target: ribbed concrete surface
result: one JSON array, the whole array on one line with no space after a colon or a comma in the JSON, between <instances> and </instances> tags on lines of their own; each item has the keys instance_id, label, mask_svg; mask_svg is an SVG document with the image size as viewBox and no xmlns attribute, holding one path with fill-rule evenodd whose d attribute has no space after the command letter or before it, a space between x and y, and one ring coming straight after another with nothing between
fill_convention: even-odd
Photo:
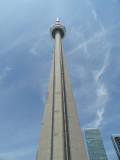
<instances>
[{"instance_id":1,"label":"ribbed concrete surface","mask_svg":"<svg viewBox=\"0 0 120 160\"><path fill-rule=\"evenodd\" d=\"M42 126L41 131L40 138L36 160L87 160L86 152L85 149L82 135L78 118L75 105L71 87L68 73L65 61L62 45L61 36L59 32L58 31L55 35L55 44L53 57L52 62L50 77L46 101L44 114Z\"/></svg>"}]
</instances>

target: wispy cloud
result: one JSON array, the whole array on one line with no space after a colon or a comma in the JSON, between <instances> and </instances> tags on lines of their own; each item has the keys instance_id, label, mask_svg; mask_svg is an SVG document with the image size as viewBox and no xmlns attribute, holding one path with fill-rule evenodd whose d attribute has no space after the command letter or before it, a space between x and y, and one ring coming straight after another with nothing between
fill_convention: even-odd
<instances>
[{"instance_id":1,"label":"wispy cloud","mask_svg":"<svg viewBox=\"0 0 120 160\"><path fill-rule=\"evenodd\" d=\"M106 85L105 84L101 79L102 76L107 69L109 65L109 55L110 53L108 52L105 57L104 62L101 68L100 69L93 72L94 80L95 78L96 88L97 99L96 102L96 113L97 117L92 123L92 125L96 127L97 128L102 124L103 118L103 117L105 110L106 105L109 98L109 96Z\"/></svg>"},{"instance_id":2,"label":"wispy cloud","mask_svg":"<svg viewBox=\"0 0 120 160\"><path fill-rule=\"evenodd\" d=\"M98 24L99 24L101 28L105 33L105 29L104 26L99 19L98 15L95 9L90 1L91 0L87 0L87 2L91 9L91 14L92 12L93 17Z\"/></svg>"},{"instance_id":3,"label":"wispy cloud","mask_svg":"<svg viewBox=\"0 0 120 160\"><path fill-rule=\"evenodd\" d=\"M104 27L100 28L100 30L94 33L89 39L85 39L83 34L83 37L82 35L83 42L82 43L78 43L75 47L76 48L74 48L69 52L68 56L73 54L77 52L78 54L79 52L77 51L81 51L79 50L84 49L84 53L88 53L87 56L89 55L88 49L88 45L91 44L93 44L103 38L104 38L105 34L105 30L102 28Z\"/></svg>"},{"instance_id":4,"label":"wispy cloud","mask_svg":"<svg viewBox=\"0 0 120 160\"><path fill-rule=\"evenodd\" d=\"M94 122L93 126L96 128L98 128L98 125L99 127L103 119L104 109L105 108L101 108L101 109L97 111L97 118Z\"/></svg>"},{"instance_id":5,"label":"wispy cloud","mask_svg":"<svg viewBox=\"0 0 120 160\"><path fill-rule=\"evenodd\" d=\"M18 38L11 43L10 47L12 48L17 46L25 42L26 42L26 41L28 38L28 36L23 34L21 34Z\"/></svg>"},{"instance_id":6,"label":"wispy cloud","mask_svg":"<svg viewBox=\"0 0 120 160\"><path fill-rule=\"evenodd\" d=\"M94 71L94 77L96 81L97 82L98 82L101 76L106 70L108 68L109 62L109 53L110 55L109 50L106 54L104 61L104 63L102 67L101 66L100 70L98 70Z\"/></svg>"},{"instance_id":7,"label":"wispy cloud","mask_svg":"<svg viewBox=\"0 0 120 160\"><path fill-rule=\"evenodd\" d=\"M89 50L92 43L92 46L95 46L96 42L98 42L101 38L101 41L105 43L101 44L104 51L104 53L101 52L97 53L97 59L98 61L98 56L100 57L102 56L103 58L99 64L99 67L98 64L96 68L95 65L90 72L93 74L94 88L93 88L95 92L96 95L94 101L94 105L88 107L88 110L92 110L91 115L94 115L95 118L88 124L87 123L87 127L94 127L98 128L99 127L103 124L104 116L106 105L109 99L109 95L108 90L103 78L104 74L108 69L110 64L110 50L111 48L108 43L106 34L107 32L104 27L104 26L100 20L99 21L99 17L91 2L88 0L87 2L91 9L91 14L92 14L94 19L97 23L99 26L99 30L92 35L89 39L85 39L83 35L83 42L79 44L71 51L70 51L68 55L74 54L75 53L79 53L78 50L79 52L82 48L86 54L85 53L86 59L87 57L89 61L93 61L92 59L93 57L89 56L92 54ZM95 49L97 49L96 47Z\"/></svg>"},{"instance_id":8,"label":"wispy cloud","mask_svg":"<svg viewBox=\"0 0 120 160\"><path fill-rule=\"evenodd\" d=\"M34 43L33 46L29 51L31 54L36 55L38 54L37 50L40 44L40 41L38 41Z\"/></svg>"},{"instance_id":9,"label":"wispy cloud","mask_svg":"<svg viewBox=\"0 0 120 160\"><path fill-rule=\"evenodd\" d=\"M16 47L20 46L20 45L25 43L34 37L34 34L30 33L24 34L26 33L23 33L21 34L17 37L11 40L9 44L2 49L1 52L2 54L1 55L5 53L5 52L8 53L8 51Z\"/></svg>"},{"instance_id":10,"label":"wispy cloud","mask_svg":"<svg viewBox=\"0 0 120 160\"><path fill-rule=\"evenodd\" d=\"M7 68L6 66L2 72L1 70L0 79L0 83L2 81L5 76L6 76L9 71L13 70L13 68L9 66L7 66Z\"/></svg>"},{"instance_id":11,"label":"wispy cloud","mask_svg":"<svg viewBox=\"0 0 120 160\"><path fill-rule=\"evenodd\" d=\"M33 51L31 47L31 53L35 54L36 51L34 51L34 47L35 49L38 48L39 44L40 38L42 40L43 37L48 34L47 32L41 33L38 32L40 31L32 31L34 32L23 33L21 34L17 37L11 40L11 42L7 45L9 46L5 46L2 50L1 53L7 52L7 51L12 49L16 47L20 47L19 46L29 42L32 42L34 38L38 37L36 38L39 39L37 42L39 43L33 43Z\"/></svg>"},{"instance_id":12,"label":"wispy cloud","mask_svg":"<svg viewBox=\"0 0 120 160\"><path fill-rule=\"evenodd\" d=\"M48 32L43 32L45 33L41 33L38 38L32 45L32 46L29 51L29 53L31 53L33 55L39 56L40 52L40 51L43 47L44 45L48 43L49 43L50 46L51 44L49 40L48 42L48 38L45 37L48 36ZM44 42L45 40L45 43Z\"/></svg>"},{"instance_id":13,"label":"wispy cloud","mask_svg":"<svg viewBox=\"0 0 120 160\"><path fill-rule=\"evenodd\" d=\"M106 95L107 97L108 92L107 94L107 90L104 84L100 83L98 83L97 86L98 87L96 91L97 91L97 94L99 98L104 97L104 99ZM103 102L104 102L104 101L103 100Z\"/></svg>"},{"instance_id":14,"label":"wispy cloud","mask_svg":"<svg viewBox=\"0 0 120 160\"><path fill-rule=\"evenodd\" d=\"M93 9L92 8L92 13L95 20L97 21L98 20L98 16L95 10Z\"/></svg>"}]
</instances>

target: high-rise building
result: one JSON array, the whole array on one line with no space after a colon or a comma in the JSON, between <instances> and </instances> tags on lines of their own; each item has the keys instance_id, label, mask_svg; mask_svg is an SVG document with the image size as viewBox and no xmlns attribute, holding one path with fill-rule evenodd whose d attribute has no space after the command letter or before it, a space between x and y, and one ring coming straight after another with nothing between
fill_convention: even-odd
<instances>
[{"instance_id":1,"label":"high-rise building","mask_svg":"<svg viewBox=\"0 0 120 160\"><path fill-rule=\"evenodd\" d=\"M52 37L55 41L52 62L50 76L47 95L46 100L44 115L42 124L40 138L36 160L87 160L87 155L86 153L82 135L78 118L75 105L73 96L71 86L67 69L64 54L62 43L62 39L64 38L66 30L64 26L60 23L58 19L57 19L55 24L51 25L50 32Z\"/></svg>"},{"instance_id":2,"label":"high-rise building","mask_svg":"<svg viewBox=\"0 0 120 160\"><path fill-rule=\"evenodd\" d=\"M120 160L120 134L112 134L111 138L115 149L119 160Z\"/></svg>"},{"instance_id":3,"label":"high-rise building","mask_svg":"<svg viewBox=\"0 0 120 160\"><path fill-rule=\"evenodd\" d=\"M89 160L107 160L107 156L105 150L102 139L99 129L85 129L84 132L85 132L85 136L86 142L88 153Z\"/></svg>"}]
</instances>

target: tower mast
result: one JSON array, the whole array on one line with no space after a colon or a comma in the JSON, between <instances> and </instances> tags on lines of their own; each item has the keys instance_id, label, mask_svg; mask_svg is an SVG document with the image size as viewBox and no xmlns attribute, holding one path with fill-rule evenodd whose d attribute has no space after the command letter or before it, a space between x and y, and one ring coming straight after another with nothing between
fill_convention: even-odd
<instances>
[{"instance_id":1,"label":"tower mast","mask_svg":"<svg viewBox=\"0 0 120 160\"><path fill-rule=\"evenodd\" d=\"M87 158L84 144L82 135L78 118L75 105L68 73L65 60L63 48L62 43L62 39L64 38L66 31L65 26L61 24L57 17L56 23L52 25L50 29L50 33L55 42L51 69L47 95L44 114L41 131L39 145L36 160L87 160Z\"/></svg>"}]
</instances>

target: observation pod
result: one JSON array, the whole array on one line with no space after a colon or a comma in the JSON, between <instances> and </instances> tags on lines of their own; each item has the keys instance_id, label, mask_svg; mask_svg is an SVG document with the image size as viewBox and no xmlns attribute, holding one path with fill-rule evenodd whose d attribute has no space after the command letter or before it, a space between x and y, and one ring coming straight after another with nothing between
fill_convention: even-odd
<instances>
[{"instance_id":1,"label":"observation pod","mask_svg":"<svg viewBox=\"0 0 120 160\"><path fill-rule=\"evenodd\" d=\"M65 37L66 29L64 25L60 23L60 22L57 17L56 23L51 26L50 29L50 33L52 38L55 39L55 35L57 31L60 33L62 39Z\"/></svg>"}]
</instances>

